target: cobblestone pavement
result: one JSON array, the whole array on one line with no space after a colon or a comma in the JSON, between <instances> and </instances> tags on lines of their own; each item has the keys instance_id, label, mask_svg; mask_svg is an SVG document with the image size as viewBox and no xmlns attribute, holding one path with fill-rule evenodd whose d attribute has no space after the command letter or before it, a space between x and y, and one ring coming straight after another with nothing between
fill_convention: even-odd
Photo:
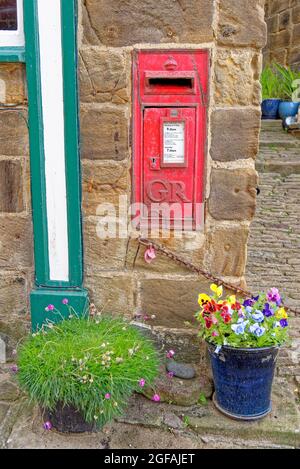
<instances>
[{"instance_id":1,"label":"cobblestone pavement","mask_svg":"<svg viewBox=\"0 0 300 469\"><path fill-rule=\"evenodd\" d=\"M260 151L256 166L260 176L259 186L261 191L258 197L258 202L255 220L251 226L250 236L248 248L248 262L246 272L247 283L250 289L254 291L264 290L272 286L278 286L286 298L286 303L300 309L300 140L283 132L280 121L264 121L262 127Z\"/></svg>"}]
</instances>

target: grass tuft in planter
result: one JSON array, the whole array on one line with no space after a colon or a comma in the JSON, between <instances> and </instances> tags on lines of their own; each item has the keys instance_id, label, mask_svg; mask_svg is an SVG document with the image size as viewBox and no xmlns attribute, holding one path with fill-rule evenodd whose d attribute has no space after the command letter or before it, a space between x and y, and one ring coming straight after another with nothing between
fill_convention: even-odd
<instances>
[{"instance_id":1,"label":"grass tuft in planter","mask_svg":"<svg viewBox=\"0 0 300 469\"><path fill-rule=\"evenodd\" d=\"M75 318L56 324L49 323L43 330L29 338L20 348L18 363L18 377L21 388L29 394L30 399L51 413L64 408L76 409L83 416L84 421L99 428L117 416L122 414L128 399L133 392L140 390L145 383L151 385L157 375L159 367L159 356L151 341L144 338L139 331L120 318L104 317L93 319Z\"/></svg>"}]
</instances>

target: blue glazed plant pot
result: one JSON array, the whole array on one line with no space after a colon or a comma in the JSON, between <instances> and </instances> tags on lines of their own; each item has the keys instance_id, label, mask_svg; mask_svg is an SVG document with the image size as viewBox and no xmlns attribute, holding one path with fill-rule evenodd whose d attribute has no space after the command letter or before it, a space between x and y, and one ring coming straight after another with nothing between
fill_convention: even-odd
<instances>
[{"instance_id":1,"label":"blue glazed plant pot","mask_svg":"<svg viewBox=\"0 0 300 469\"><path fill-rule=\"evenodd\" d=\"M271 393L276 361L278 351L278 347L255 348L235 348L227 346L223 346L219 353L216 353L216 345L208 343L208 347L212 368L215 387L214 404L221 412L230 417L241 420L256 420L264 417L271 412Z\"/></svg>"},{"instance_id":2,"label":"blue glazed plant pot","mask_svg":"<svg viewBox=\"0 0 300 469\"><path fill-rule=\"evenodd\" d=\"M262 119L268 119L273 120L278 118L278 112L281 101L280 99L264 99L261 105L262 111Z\"/></svg>"},{"instance_id":3,"label":"blue glazed plant pot","mask_svg":"<svg viewBox=\"0 0 300 469\"><path fill-rule=\"evenodd\" d=\"M292 117L297 115L299 107L300 102L281 102L279 105L279 115L281 119L284 119L288 117Z\"/></svg>"}]
</instances>

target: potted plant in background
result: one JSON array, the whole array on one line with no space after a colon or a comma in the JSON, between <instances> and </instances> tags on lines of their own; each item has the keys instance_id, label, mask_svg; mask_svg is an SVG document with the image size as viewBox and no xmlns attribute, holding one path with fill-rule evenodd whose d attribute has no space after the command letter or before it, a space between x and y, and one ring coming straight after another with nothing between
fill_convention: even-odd
<instances>
[{"instance_id":1,"label":"potted plant in background","mask_svg":"<svg viewBox=\"0 0 300 469\"><path fill-rule=\"evenodd\" d=\"M274 67L267 65L263 70L261 75L262 97L263 99L261 107L262 109L262 119L271 119L273 120L278 118L278 114L279 106L281 102L281 96L282 94L281 85L278 74L274 71Z\"/></svg>"},{"instance_id":2,"label":"potted plant in background","mask_svg":"<svg viewBox=\"0 0 300 469\"><path fill-rule=\"evenodd\" d=\"M122 413L131 394L135 391L139 391L146 384L151 385L157 375L159 367L158 353L151 342L142 336L140 332L121 318L104 317L96 315L91 318L77 318L73 313L71 318L56 325L49 323L40 331L29 338L20 346L18 361L18 378L21 388L26 391L32 401L40 405L44 413L44 428L48 430L53 427L62 432L73 432L92 431L100 427Z\"/></svg>"},{"instance_id":3,"label":"potted plant in background","mask_svg":"<svg viewBox=\"0 0 300 469\"><path fill-rule=\"evenodd\" d=\"M249 420L259 419L267 415L271 410L271 392L276 360L279 348L288 340L288 319L287 314L282 304L280 295L277 289L273 288L266 294L261 294L256 297L246 299L242 304L233 296L222 299L223 289L214 284L210 287L214 295L199 294L199 303L202 309L195 315L201 326L199 335L206 340L211 362L215 387L214 404L221 412L236 419Z\"/></svg>"},{"instance_id":4,"label":"potted plant in background","mask_svg":"<svg viewBox=\"0 0 300 469\"><path fill-rule=\"evenodd\" d=\"M275 63L275 65L281 84L282 95L284 100L280 102L279 107L279 115L282 120L288 117L292 117L297 115L299 108L299 99L297 102L295 97L296 91L296 87L300 85L300 71L294 71L289 67L285 67L279 64Z\"/></svg>"}]
</instances>

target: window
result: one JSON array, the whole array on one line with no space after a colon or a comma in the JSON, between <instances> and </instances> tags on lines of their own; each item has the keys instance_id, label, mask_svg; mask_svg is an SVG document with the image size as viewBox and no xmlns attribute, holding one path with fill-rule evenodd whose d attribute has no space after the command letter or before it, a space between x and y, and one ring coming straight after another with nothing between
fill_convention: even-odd
<instances>
[{"instance_id":1,"label":"window","mask_svg":"<svg viewBox=\"0 0 300 469\"><path fill-rule=\"evenodd\" d=\"M23 0L0 0L0 47L20 47L24 46L24 39L23 16Z\"/></svg>"}]
</instances>

